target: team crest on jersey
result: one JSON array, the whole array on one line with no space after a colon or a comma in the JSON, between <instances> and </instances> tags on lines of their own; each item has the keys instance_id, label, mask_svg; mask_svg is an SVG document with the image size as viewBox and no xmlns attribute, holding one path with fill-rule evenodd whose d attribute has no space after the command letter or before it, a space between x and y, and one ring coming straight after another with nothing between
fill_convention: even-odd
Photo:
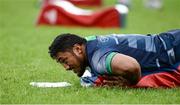
<instances>
[{"instance_id":1,"label":"team crest on jersey","mask_svg":"<svg viewBox=\"0 0 180 105\"><path fill-rule=\"evenodd\" d=\"M100 36L99 39L99 41L104 42L102 43L109 41L109 37L104 36Z\"/></svg>"}]
</instances>

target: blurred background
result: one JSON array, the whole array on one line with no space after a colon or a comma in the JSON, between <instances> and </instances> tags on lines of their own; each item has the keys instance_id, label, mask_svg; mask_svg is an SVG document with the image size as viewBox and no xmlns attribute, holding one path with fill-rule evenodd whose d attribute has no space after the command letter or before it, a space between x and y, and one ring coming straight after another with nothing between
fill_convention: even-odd
<instances>
[{"instance_id":1,"label":"blurred background","mask_svg":"<svg viewBox=\"0 0 180 105\"><path fill-rule=\"evenodd\" d=\"M137 93L140 95L136 96L130 93L128 98L116 97L121 95L115 93L116 90L93 90L91 89L87 91L79 86L79 79L73 73L67 72L58 64L49 57L48 50L49 45L56 36L61 33L72 33L80 35L84 37L91 35L101 35L115 33L132 33L137 34L158 33L174 29L180 28L180 0L160 0L160 4L154 5L150 3L146 0L128 0L127 4L129 11L126 17L125 27L110 27L106 28L100 27L69 26L58 25L36 25L40 13L42 12L43 0L0 0L0 72L1 70L0 77L1 85L0 89L1 103L70 103L137 103L146 103L146 100L148 100L152 103L176 103L179 101L178 98L179 90L171 91L170 90L168 94L164 91L160 91L159 95L164 97L152 98L154 99L148 97L155 95L157 91L154 92L150 91L151 92L138 93L139 91L130 91L133 93ZM73 83L74 88L64 89L46 89L32 88L28 83L33 81L65 81ZM115 5L120 3L123 4L123 0L102 0L101 6L77 6L77 7L90 10L97 11L102 11ZM111 94L113 99L105 100L104 99L107 93ZM174 96L169 101L169 97L172 93ZM103 97L98 100L95 98L100 96ZM139 101L141 98L145 98L145 100ZM119 90L119 94L124 92ZM90 99L85 99L85 97L90 97Z\"/></svg>"}]
</instances>

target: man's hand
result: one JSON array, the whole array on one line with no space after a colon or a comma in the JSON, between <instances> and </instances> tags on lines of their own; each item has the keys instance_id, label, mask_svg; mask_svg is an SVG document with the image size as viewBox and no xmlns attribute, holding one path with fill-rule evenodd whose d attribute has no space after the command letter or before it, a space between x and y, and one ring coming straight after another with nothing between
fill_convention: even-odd
<instances>
[{"instance_id":1,"label":"man's hand","mask_svg":"<svg viewBox=\"0 0 180 105\"><path fill-rule=\"evenodd\" d=\"M101 82L100 86L105 87L125 87L130 85L130 84L127 80L120 76L115 76L105 75L101 77L102 83Z\"/></svg>"}]
</instances>

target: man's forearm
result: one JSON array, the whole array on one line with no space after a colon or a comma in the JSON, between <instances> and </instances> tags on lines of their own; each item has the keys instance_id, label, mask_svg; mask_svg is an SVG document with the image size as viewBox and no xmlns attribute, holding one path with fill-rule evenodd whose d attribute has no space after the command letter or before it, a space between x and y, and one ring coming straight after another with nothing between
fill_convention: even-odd
<instances>
[{"instance_id":1,"label":"man's forearm","mask_svg":"<svg viewBox=\"0 0 180 105\"><path fill-rule=\"evenodd\" d=\"M103 80L102 84L101 85L101 86L106 87L125 87L130 86L130 82L128 80L121 76L112 76L106 75L108 76L102 76Z\"/></svg>"}]
</instances>

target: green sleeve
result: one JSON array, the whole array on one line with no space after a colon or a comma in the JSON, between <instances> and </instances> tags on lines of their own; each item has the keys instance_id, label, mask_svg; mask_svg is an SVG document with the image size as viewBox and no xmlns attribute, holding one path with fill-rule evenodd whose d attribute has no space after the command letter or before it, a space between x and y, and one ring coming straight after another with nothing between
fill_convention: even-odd
<instances>
[{"instance_id":1,"label":"green sleeve","mask_svg":"<svg viewBox=\"0 0 180 105\"><path fill-rule=\"evenodd\" d=\"M92 36L88 36L84 38L88 41L95 40L96 38L96 36L94 35Z\"/></svg>"},{"instance_id":2,"label":"green sleeve","mask_svg":"<svg viewBox=\"0 0 180 105\"><path fill-rule=\"evenodd\" d=\"M107 70L109 74L112 74L111 62L113 57L118 53L114 52L111 52L111 53L107 55L105 63L106 67Z\"/></svg>"}]
</instances>

